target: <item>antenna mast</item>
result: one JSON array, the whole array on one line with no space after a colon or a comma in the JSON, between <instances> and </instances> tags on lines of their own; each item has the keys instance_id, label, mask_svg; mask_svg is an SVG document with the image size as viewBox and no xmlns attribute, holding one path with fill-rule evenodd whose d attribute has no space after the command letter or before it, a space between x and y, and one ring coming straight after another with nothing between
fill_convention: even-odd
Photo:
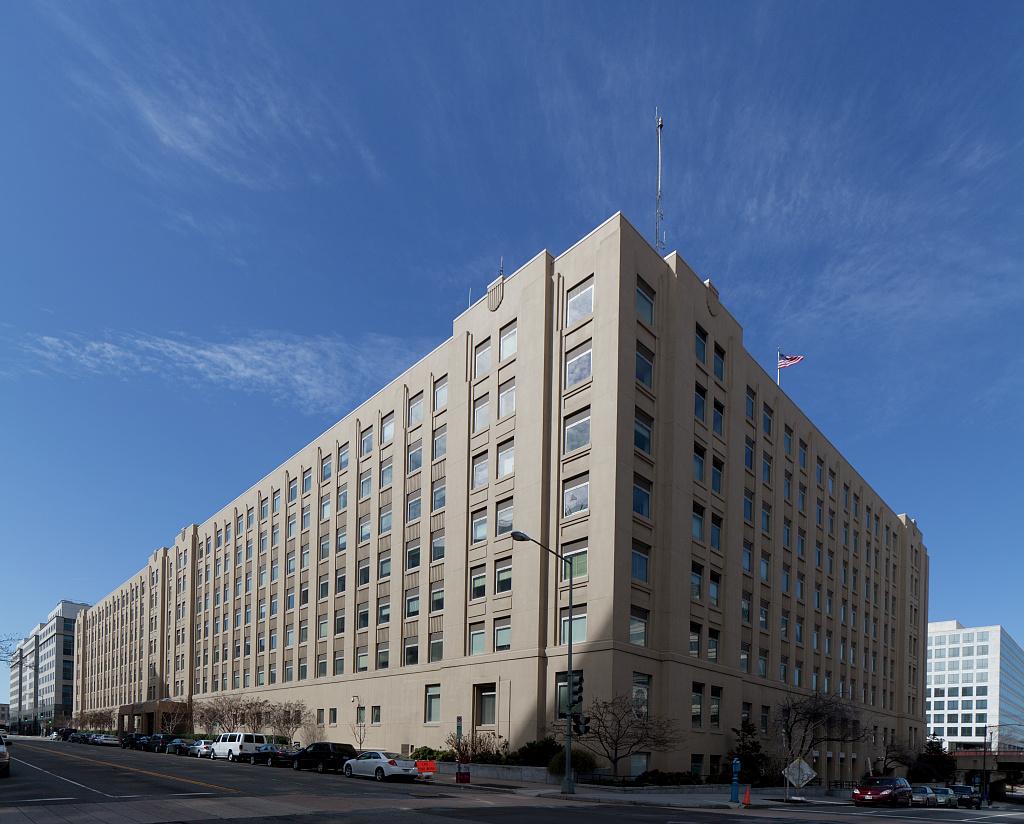
<instances>
[{"instance_id":1,"label":"antenna mast","mask_svg":"<svg viewBox=\"0 0 1024 824\"><path fill-rule=\"evenodd\" d=\"M663 227L664 217L662 206L662 137L663 121L656 106L656 122L657 144L657 180L654 248L663 252L665 248L665 231Z\"/></svg>"}]
</instances>

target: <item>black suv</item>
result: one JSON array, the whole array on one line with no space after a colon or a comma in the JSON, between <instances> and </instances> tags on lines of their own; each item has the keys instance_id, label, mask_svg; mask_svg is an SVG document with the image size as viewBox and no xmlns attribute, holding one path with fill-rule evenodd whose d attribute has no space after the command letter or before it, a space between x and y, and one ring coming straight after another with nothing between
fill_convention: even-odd
<instances>
[{"instance_id":1,"label":"black suv","mask_svg":"<svg viewBox=\"0 0 1024 824\"><path fill-rule=\"evenodd\" d=\"M312 768L321 773L329 770L337 772L342 769L346 761L357 756L355 748L347 744L328 742L316 742L292 754L291 759L292 766L295 770Z\"/></svg>"},{"instance_id":2,"label":"black suv","mask_svg":"<svg viewBox=\"0 0 1024 824\"><path fill-rule=\"evenodd\" d=\"M168 744L176 737L168 734L154 734L145 742L144 749L149 752L160 753L165 752Z\"/></svg>"},{"instance_id":3,"label":"black suv","mask_svg":"<svg viewBox=\"0 0 1024 824\"><path fill-rule=\"evenodd\" d=\"M140 742L148 737L140 733L127 733L121 736L120 743L122 749L137 749Z\"/></svg>"},{"instance_id":4,"label":"black suv","mask_svg":"<svg viewBox=\"0 0 1024 824\"><path fill-rule=\"evenodd\" d=\"M980 810L982 805L981 796L979 790L975 787L967 785L949 785L949 789L953 791L957 798L958 806L963 807L973 807Z\"/></svg>"}]
</instances>

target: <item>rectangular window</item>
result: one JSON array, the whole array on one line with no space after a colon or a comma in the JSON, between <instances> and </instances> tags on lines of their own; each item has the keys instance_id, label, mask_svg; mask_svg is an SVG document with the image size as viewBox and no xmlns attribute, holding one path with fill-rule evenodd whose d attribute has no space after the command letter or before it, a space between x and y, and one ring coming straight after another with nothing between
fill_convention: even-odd
<instances>
[{"instance_id":1,"label":"rectangular window","mask_svg":"<svg viewBox=\"0 0 1024 824\"><path fill-rule=\"evenodd\" d=\"M491 355L490 338L477 345L474 352L474 375L478 378L488 372L491 366Z\"/></svg>"},{"instance_id":2,"label":"rectangular window","mask_svg":"<svg viewBox=\"0 0 1024 824\"><path fill-rule=\"evenodd\" d=\"M379 534L383 535L391 531L392 523L392 511L391 506L389 503L388 505L382 506L379 511Z\"/></svg>"},{"instance_id":3,"label":"rectangular window","mask_svg":"<svg viewBox=\"0 0 1024 824\"><path fill-rule=\"evenodd\" d=\"M591 276L568 292L566 308L566 328L571 327L592 314L594 295L594 280Z\"/></svg>"},{"instance_id":4,"label":"rectangular window","mask_svg":"<svg viewBox=\"0 0 1024 824\"><path fill-rule=\"evenodd\" d=\"M695 384L694 395L694 415L695 419L704 422L706 419L706 409L707 389L699 384Z\"/></svg>"},{"instance_id":5,"label":"rectangular window","mask_svg":"<svg viewBox=\"0 0 1024 824\"><path fill-rule=\"evenodd\" d=\"M484 565L479 565L470 569L470 600L480 599L486 597L486 570Z\"/></svg>"},{"instance_id":6,"label":"rectangular window","mask_svg":"<svg viewBox=\"0 0 1024 824\"><path fill-rule=\"evenodd\" d=\"M431 554L430 558L431 562L443 560L445 553L445 537L443 529L432 533L431 540Z\"/></svg>"},{"instance_id":7,"label":"rectangular window","mask_svg":"<svg viewBox=\"0 0 1024 824\"><path fill-rule=\"evenodd\" d=\"M496 562L495 569L495 583L494 588L495 594L501 594L512 591L512 563L511 558L505 558Z\"/></svg>"},{"instance_id":8,"label":"rectangular window","mask_svg":"<svg viewBox=\"0 0 1024 824\"><path fill-rule=\"evenodd\" d=\"M588 407L564 419L564 450L566 454L590 445L590 409Z\"/></svg>"},{"instance_id":9,"label":"rectangular window","mask_svg":"<svg viewBox=\"0 0 1024 824\"><path fill-rule=\"evenodd\" d=\"M494 623L494 651L505 651L511 649L511 623L509 618L496 619Z\"/></svg>"},{"instance_id":10,"label":"rectangular window","mask_svg":"<svg viewBox=\"0 0 1024 824\"><path fill-rule=\"evenodd\" d=\"M439 684L434 684L425 686L425 696L424 723L434 724L440 723L441 705L441 689Z\"/></svg>"},{"instance_id":11,"label":"rectangular window","mask_svg":"<svg viewBox=\"0 0 1024 824\"><path fill-rule=\"evenodd\" d=\"M441 661L443 657L443 632L435 632L429 634L428 641L428 660L431 662Z\"/></svg>"},{"instance_id":12,"label":"rectangular window","mask_svg":"<svg viewBox=\"0 0 1024 824\"><path fill-rule=\"evenodd\" d=\"M649 561L650 547L635 541L633 543L631 561L631 576L633 580L645 583L649 582Z\"/></svg>"},{"instance_id":13,"label":"rectangular window","mask_svg":"<svg viewBox=\"0 0 1024 824\"><path fill-rule=\"evenodd\" d=\"M405 600L405 617L410 618L418 616L420 612L420 600L418 592L407 594Z\"/></svg>"},{"instance_id":14,"label":"rectangular window","mask_svg":"<svg viewBox=\"0 0 1024 824\"><path fill-rule=\"evenodd\" d=\"M406 521L411 522L420 518L421 514L421 495L419 490L407 494L406 511Z\"/></svg>"},{"instance_id":15,"label":"rectangular window","mask_svg":"<svg viewBox=\"0 0 1024 824\"><path fill-rule=\"evenodd\" d=\"M360 439L360 452L361 456L367 456L373 449L373 427L371 426L362 431Z\"/></svg>"},{"instance_id":16,"label":"rectangular window","mask_svg":"<svg viewBox=\"0 0 1024 824\"><path fill-rule=\"evenodd\" d=\"M370 497L372 489L372 471L368 469L360 473L359 480L359 499L364 500Z\"/></svg>"},{"instance_id":17,"label":"rectangular window","mask_svg":"<svg viewBox=\"0 0 1024 824\"><path fill-rule=\"evenodd\" d=\"M383 489L391 485L393 480L393 462L391 456L381 461L380 468L380 488Z\"/></svg>"},{"instance_id":18,"label":"rectangular window","mask_svg":"<svg viewBox=\"0 0 1024 824\"><path fill-rule=\"evenodd\" d=\"M766 403L763 406L762 422L764 434L769 437L772 435L773 421L773 410Z\"/></svg>"},{"instance_id":19,"label":"rectangular window","mask_svg":"<svg viewBox=\"0 0 1024 824\"><path fill-rule=\"evenodd\" d=\"M722 517L716 514L712 513L710 522L709 545L717 551L722 551L722 533L723 521Z\"/></svg>"},{"instance_id":20,"label":"rectangular window","mask_svg":"<svg viewBox=\"0 0 1024 824\"><path fill-rule=\"evenodd\" d=\"M752 421L755 421L756 405L756 392L749 385L746 389L745 402L745 414L747 418Z\"/></svg>"},{"instance_id":21,"label":"rectangular window","mask_svg":"<svg viewBox=\"0 0 1024 824\"><path fill-rule=\"evenodd\" d=\"M654 353L638 341L636 345L635 368L635 380L648 388L653 388L653 367Z\"/></svg>"},{"instance_id":22,"label":"rectangular window","mask_svg":"<svg viewBox=\"0 0 1024 824\"><path fill-rule=\"evenodd\" d=\"M443 581L431 583L430 596L430 609L431 613L443 610L444 606L444 594Z\"/></svg>"},{"instance_id":23,"label":"rectangular window","mask_svg":"<svg viewBox=\"0 0 1024 824\"><path fill-rule=\"evenodd\" d=\"M563 517L570 517L589 510L589 475L582 475L564 482L563 497Z\"/></svg>"},{"instance_id":24,"label":"rectangular window","mask_svg":"<svg viewBox=\"0 0 1024 824\"><path fill-rule=\"evenodd\" d=\"M418 439L408 445L407 452L406 473L410 474L420 469L422 465L422 440Z\"/></svg>"},{"instance_id":25,"label":"rectangular window","mask_svg":"<svg viewBox=\"0 0 1024 824\"><path fill-rule=\"evenodd\" d=\"M698 325L695 328L694 353L697 360L701 363L706 363L707 348L708 336L706 331Z\"/></svg>"},{"instance_id":26,"label":"rectangular window","mask_svg":"<svg viewBox=\"0 0 1024 824\"><path fill-rule=\"evenodd\" d=\"M724 424L725 406L719 401L715 400L713 406L713 415L712 428L714 433L720 437L724 437Z\"/></svg>"},{"instance_id":27,"label":"rectangular window","mask_svg":"<svg viewBox=\"0 0 1024 824\"><path fill-rule=\"evenodd\" d=\"M497 449L497 476L499 479L507 477L514 472L514 440L508 440L499 445Z\"/></svg>"},{"instance_id":28,"label":"rectangular window","mask_svg":"<svg viewBox=\"0 0 1024 824\"><path fill-rule=\"evenodd\" d=\"M380 443L382 446L392 441L394 437L394 428L395 424L394 413L392 412L384 417L381 422L381 428Z\"/></svg>"},{"instance_id":29,"label":"rectangular window","mask_svg":"<svg viewBox=\"0 0 1024 824\"><path fill-rule=\"evenodd\" d=\"M423 416L423 393L421 392L411 397L408 403L408 424L410 428L417 426L422 422Z\"/></svg>"},{"instance_id":30,"label":"rectangular window","mask_svg":"<svg viewBox=\"0 0 1024 824\"><path fill-rule=\"evenodd\" d=\"M652 454L652 441L653 419L648 415L639 409L635 409L635 416L634 439L634 447L649 455Z\"/></svg>"},{"instance_id":31,"label":"rectangular window","mask_svg":"<svg viewBox=\"0 0 1024 824\"><path fill-rule=\"evenodd\" d=\"M471 519L471 543L480 543L486 541L487 537L487 513L486 509L481 509L474 512Z\"/></svg>"},{"instance_id":32,"label":"rectangular window","mask_svg":"<svg viewBox=\"0 0 1024 824\"><path fill-rule=\"evenodd\" d=\"M724 463L719 457L712 457L711 487L712 491L722 495L723 489Z\"/></svg>"},{"instance_id":33,"label":"rectangular window","mask_svg":"<svg viewBox=\"0 0 1024 824\"><path fill-rule=\"evenodd\" d=\"M572 635L573 643L585 643L587 638L587 618L586 605L579 605L574 607L572 615ZM560 644L566 644L568 640L569 622L569 613L567 608L560 611Z\"/></svg>"},{"instance_id":34,"label":"rectangular window","mask_svg":"<svg viewBox=\"0 0 1024 824\"><path fill-rule=\"evenodd\" d=\"M441 478L432 485L432 496L431 501L432 513L444 508L446 501L446 486L445 479Z\"/></svg>"},{"instance_id":35,"label":"rectangular window","mask_svg":"<svg viewBox=\"0 0 1024 824\"><path fill-rule=\"evenodd\" d=\"M638 475L635 475L633 486L633 512L645 518L651 518L651 495L652 485L650 481Z\"/></svg>"},{"instance_id":36,"label":"rectangular window","mask_svg":"<svg viewBox=\"0 0 1024 824\"><path fill-rule=\"evenodd\" d=\"M476 399L473 406L473 432L481 432L489 426L489 395L486 394Z\"/></svg>"},{"instance_id":37,"label":"rectangular window","mask_svg":"<svg viewBox=\"0 0 1024 824\"><path fill-rule=\"evenodd\" d=\"M499 419L503 419L515 413L516 400L515 383L515 379L513 378L502 383L499 387L499 392L498 415Z\"/></svg>"},{"instance_id":38,"label":"rectangular window","mask_svg":"<svg viewBox=\"0 0 1024 824\"><path fill-rule=\"evenodd\" d=\"M629 635L629 643L646 648L648 644L648 632L649 610L636 606L632 606L630 612Z\"/></svg>"},{"instance_id":39,"label":"rectangular window","mask_svg":"<svg viewBox=\"0 0 1024 824\"><path fill-rule=\"evenodd\" d=\"M488 453L484 451L473 457L471 467L471 489L477 489L486 485L489 479L488 462Z\"/></svg>"},{"instance_id":40,"label":"rectangular window","mask_svg":"<svg viewBox=\"0 0 1024 824\"><path fill-rule=\"evenodd\" d=\"M497 502L496 509L496 516L495 520L496 528L495 535L499 537L513 531L513 512L514 510L512 498Z\"/></svg>"},{"instance_id":41,"label":"rectangular window","mask_svg":"<svg viewBox=\"0 0 1024 824\"><path fill-rule=\"evenodd\" d=\"M714 353L713 372L716 378L723 382L725 378L725 362L726 354L723 348L716 344L714 347Z\"/></svg>"},{"instance_id":42,"label":"rectangular window","mask_svg":"<svg viewBox=\"0 0 1024 824\"><path fill-rule=\"evenodd\" d=\"M434 409L436 411L444 408L447 404L448 391L447 380L447 376L443 376L435 380L433 389Z\"/></svg>"},{"instance_id":43,"label":"rectangular window","mask_svg":"<svg viewBox=\"0 0 1024 824\"><path fill-rule=\"evenodd\" d=\"M592 341L588 341L571 350L566 354L565 381L567 389L588 380L592 374Z\"/></svg>"},{"instance_id":44,"label":"rectangular window","mask_svg":"<svg viewBox=\"0 0 1024 824\"><path fill-rule=\"evenodd\" d=\"M703 542L704 538L704 531L705 509L702 505L695 502L692 505L691 530L691 536L694 540Z\"/></svg>"},{"instance_id":45,"label":"rectangular window","mask_svg":"<svg viewBox=\"0 0 1024 824\"><path fill-rule=\"evenodd\" d=\"M562 579L568 580L571 572L572 579L586 577L588 573L588 549L586 542L578 541L563 547L562 556L563 560Z\"/></svg>"},{"instance_id":46,"label":"rectangular window","mask_svg":"<svg viewBox=\"0 0 1024 824\"><path fill-rule=\"evenodd\" d=\"M469 638L468 655L478 655L486 652L485 637L485 624L481 622L479 623L471 624L469 628Z\"/></svg>"},{"instance_id":47,"label":"rectangular window","mask_svg":"<svg viewBox=\"0 0 1024 824\"><path fill-rule=\"evenodd\" d=\"M641 279L637 277L636 294L636 309L638 317L649 326L653 326L654 322L654 310L655 292Z\"/></svg>"},{"instance_id":48,"label":"rectangular window","mask_svg":"<svg viewBox=\"0 0 1024 824\"><path fill-rule=\"evenodd\" d=\"M514 356L517 352L517 326L516 321L514 321L502 328L499 339L499 360L502 362Z\"/></svg>"},{"instance_id":49,"label":"rectangular window","mask_svg":"<svg viewBox=\"0 0 1024 824\"><path fill-rule=\"evenodd\" d=\"M695 562L691 563L691 599L698 600L702 599L703 589L703 566Z\"/></svg>"},{"instance_id":50,"label":"rectangular window","mask_svg":"<svg viewBox=\"0 0 1024 824\"><path fill-rule=\"evenodd\" d=\"M446 424L434 429L433 438L433 446L432 459L435 461L446 454L446 428Z\"/></svg>"},{"instance_id":51,"label":"rectangular window","mask_svg":"<svg viewBox=\"0 0 1024 824\"><path fill-rule=\"evenodd\" d=\"M706 454L705 448L699 444L695 442L693 453L693 472L694 480L701 483L704 482Z\"/></svg>"}]
</instances>

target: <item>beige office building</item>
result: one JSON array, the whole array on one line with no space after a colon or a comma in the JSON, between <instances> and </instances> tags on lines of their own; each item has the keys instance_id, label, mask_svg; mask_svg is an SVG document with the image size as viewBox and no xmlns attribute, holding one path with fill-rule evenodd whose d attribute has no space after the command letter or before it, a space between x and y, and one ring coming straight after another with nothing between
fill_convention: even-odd
<instances>
[{"instance_id":1,"label":"beige office building","mask_svg":"<svg viewBox=\"0 0 1024 824\"><path fill-rule=\"evenodd\" d=\"M160 699L204 699L225 692L257 692L271 699L300 698L323 715L326 737L347 742L358 707L365 708L369 747L440 746L461 715L466 729L493 730L517 746L550 731L564 690L567 581L552 558L531 543L512 543L512 526L570 557L575 573L574 668L584 672L586 697L632 694L656 715L676 717L686 734L677 752L634 757L631 771L651 767L718 772L742 716L768 731L773 706L788 690L840 691L862 706L875 741L818 752L815 765L827 780L860 775L887 740L923 742L928 557L916 522L891 510L743 348L742 328L719 301L718 291L674 253L664 259L618 214L555 258L543 251L454 320L452 337L204 523L183 530L136 574L84 615L77 660L80 708L113 707L126 723L144 723Z\"/></svg>"}]
</instances>

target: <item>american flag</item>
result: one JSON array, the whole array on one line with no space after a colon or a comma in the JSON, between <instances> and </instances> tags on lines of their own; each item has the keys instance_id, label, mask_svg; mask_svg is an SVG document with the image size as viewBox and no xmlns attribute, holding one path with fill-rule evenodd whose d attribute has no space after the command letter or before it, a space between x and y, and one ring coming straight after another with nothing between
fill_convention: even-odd
<instances>
[{"instance_id":1,"label":"american flag","mask_svg":"<svg viewBox=\"0 0 1024 824\"><path fill-rule=\"evenodd\" d=\"M778 369L786 368L787 367L798 364L804 359L804 355L789 355L779 352L778 355Z\"/></svg>"}]
</instances>

